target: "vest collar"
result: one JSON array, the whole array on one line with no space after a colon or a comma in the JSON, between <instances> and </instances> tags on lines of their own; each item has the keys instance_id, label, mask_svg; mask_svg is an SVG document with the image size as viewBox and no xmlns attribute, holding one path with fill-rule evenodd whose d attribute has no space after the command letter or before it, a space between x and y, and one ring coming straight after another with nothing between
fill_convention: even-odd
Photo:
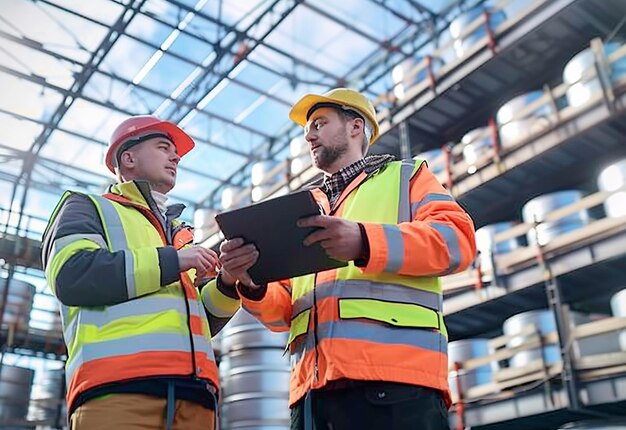
<instances>
[{"instance_id":1,"label":"vest collar","mask_svg":"<svg viewBox=\"0 0 626 430\"><path fill-rule=\"evenodd\" d=\"M152 197L150 185L147 181L139 180L133 180L135 181L130 181L111 185L108 191L113 194L118 195L127 199L134 203L142 206L156 214L160 214L157 207L156 203ZM166 216L168 220L171 220L179 217L185 208L185 204L175 204L167 206Z\"/></svg>"}]
</instances>

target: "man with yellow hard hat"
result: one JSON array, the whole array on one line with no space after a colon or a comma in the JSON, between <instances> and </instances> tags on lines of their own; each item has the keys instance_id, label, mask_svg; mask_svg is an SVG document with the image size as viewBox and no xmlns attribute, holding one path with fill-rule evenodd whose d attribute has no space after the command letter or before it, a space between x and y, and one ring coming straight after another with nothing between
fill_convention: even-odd
<instances>
[{"instance_id":1,"label":"man with yellow hard hat","mask_svg":"<svg viewBox=\"0 0 626 430\"><path fill-rule=\"evenodd\" d=\"M239 298L221 292L213 281L202 287L201 280L215 272L219 263L215 252L192 244L193 236L190 227L178 221L184 205L166 205L167 194L176 184L178 162L195 146L192 138L176 125L149 115L130 117L121 123L112 134L105 164L119 179L103 196L66 192L51 217L43 239L43 263L50 288L60 302L65 342L68 350L66 369L68 417L73 430L121 429L214 429L215 425L219 383L217 369L211 346L211 332L216 333L239 307Z\"/></svg>"},{"instance_id":2,"label":"man with yellow hard hat","mask_svg":"<svg viewBox=\"0 0 626 430\"><path fill-rule=\"evenodd\" d=\"M365 156L369 146L380 136L374 107L363 94L350 89L336 88L322 95L308 94L292 107L289 118L303 127L314 165L324 173L323 179L311 189L326 214L299 220L299 226L319 228L305 239L305 245L319 243L330 257L350 263L344 267L262 285L253 284L247 271L258 260L258 250L239 239L226 240L221 246L221 262L230 275L223 275L219 281L227 287L235 282L245 308L273 331L289 331L288 349L291 355L292 367L289 404L292 409L292 429L448 429L447 410L450 400L447 378L447 334L443 320L440 276L465 270L475 257L474 230L472 220L440 184L421 160L394 161L392 156Z\"/></svg>"}]
</instances>

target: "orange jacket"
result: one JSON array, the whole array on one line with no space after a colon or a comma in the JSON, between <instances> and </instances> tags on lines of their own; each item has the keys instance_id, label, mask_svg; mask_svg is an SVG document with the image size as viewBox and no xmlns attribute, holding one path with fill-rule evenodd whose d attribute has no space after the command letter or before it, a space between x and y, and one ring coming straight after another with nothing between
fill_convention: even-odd
<instances>
[{"instance_id":1,"label":"orange jacket","mask_svg":"<svg viewBox=\"0 0 626 430\"><path fill-rule=\"evenodd\" d=\"M475 256L474 228L470 218L420 161L414 163L393 162L370 174L363 172L344 190L332 212L324 193L317 189L314 194L327 213L362 223L369 243L370 257L365 267L356 267L352 262L346 267L269 284L265 295L261 300L242 299L243 306L273 331L291 331L289 345L292 361L290 406L302 398L308 390L322 388L330 381L344 378L356 380L378 380L426 386L441 390L449 402L447 375L447 335L442 315L442 293L438 276L461 271L470 265Z\"/></svg>"}]
</instances>

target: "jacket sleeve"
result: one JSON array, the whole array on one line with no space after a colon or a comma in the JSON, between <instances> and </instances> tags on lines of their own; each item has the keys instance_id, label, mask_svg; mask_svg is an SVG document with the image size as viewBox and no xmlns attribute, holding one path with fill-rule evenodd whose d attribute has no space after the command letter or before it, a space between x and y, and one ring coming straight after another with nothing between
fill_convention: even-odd
<instances>
[{"instance_id":1,"label":"jacket sleeve","mask_svg":"<svg viewBox=\"0 0 626 430\"><path fill-rule=\"evenodd\" d=\"M290 327L292 311L291 288L289 279L284 281L272 282L267 285L265 294L259 298L252 298L246 297L245 292L240 286L238 288L239 294L242 299L242 307L247 311L254 316L270 330L276 332L288 331Z\"/></svg>"},{"instance_id":2,"label":"jacket sleeve","mask_svg":"<svg viewBox=\"0 0 626 430\"><path fill-rule=\"evenodd\" d=\"M202 301L206 310L212 337L217 335L240 307L241 301L237 292L234 287L227 288L220 282L219 277L210 281L202 287L201 294Z\"/></svg>"},{"instance_id":3,"label":"jacket sleeve","mask_svg":"<svg viewBox=\"0 0 626 430\"><path fill-rule=\"evenodd\" d=\"M362 223L365 228L370 252L369 262L361 270L366 273L379 273L384 272L410 276L440 276L463 271L473 262L476 252L473 223L470 217L436 179L427 166L423 164L411 179L410 187L411 221L397 224Z\"/></svg>"},{"instance_id":4,"label":"jacket sleeve","mask_svg":"<svg viewBox=\"0 0 626 430\"><path fill-rule=\"evenodd\" d=\"M173 246L149 247L131 251L125 250L114 252L109 251L104 230L97 211L89 197L74 193L62 199L54 213L44 234L42 245L42 255L43 265L48 283L52 291L63 304L70 306L107 306L116 304L158 291L161 287L177 280L179 271L178 256Z\"/></svg>"}]
</instances>

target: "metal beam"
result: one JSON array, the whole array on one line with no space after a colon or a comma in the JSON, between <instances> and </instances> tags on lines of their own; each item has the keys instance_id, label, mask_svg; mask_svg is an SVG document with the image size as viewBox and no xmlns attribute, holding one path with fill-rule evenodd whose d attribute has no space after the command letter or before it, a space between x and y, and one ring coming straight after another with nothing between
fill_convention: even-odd
<instances>
[{"instance_id":1,"label":"metal beam","mask_svg":"<svg viewBox=\"0 0 626 430\"><path fill-rule=\"evenodd\" d=\"M107 143L74 131L69 130L59 127L56 130L81 139L103 146L107 146ZM201 171L187 167L180 166L179 170L192 173L208 179L224 183L225 179L218 177L207 172ZM38 159L51 162L67 168L75 169L82 172L87 173L106 179L111 179L104 176L72 165L66 164L56 160L38 156ZM37 120L14 113L6 111L0 108L0 113L3 114L13 116L21 120L29 121L41 125L45 124L42 120ZM23 158L26 156L27 152L14 149L0 144L0 148L7 149L19 154L18 157ZM193 138L197 141L199 139ZM184 199L177 197L182 200Z\"/></svg>"},{"instance_id":2,"label":"metal beam","mask_svg":"<svg viewBox=\"0 0 626 430\"><path fill-rule=\"evenodd\" d=\"M20 179L25 176L24 191L21 198L19 216L17 224L18 230L21 223L23 213L25 206L33 169L37 155L47 140L50 135L62 120L65 114L75 101L76 97L69 94L80 94L91 76L102 61L113 45L119 38L124 30L136 14L137 9L141 7L146 0L137 0L128 4L113 26L109 30L102 42L93 52L88 63L83 68L76 78L69 91L64 94L64 99L29 149L31 156L24 159L22 171L19 176ZM10 206L12 207L17 191L18 184L16 181L12 194Z\"/></svg>"},{"instance_id":3,"label":"metal beam","mask_svg":"<svg viewBox=\"0 0 626 430\"><path fill-rule=\"evenodd\" d=\"M410 17L404 14L399 12L393 8L389 7L389 2L385 0L368 0L372 3L384 9L396 17L408 24L417 24L417 21Z\"/></svg>"},{"instance_id":4,"label":"metal beam","mask_svg":"<svg viewBox=\"0 0 626 430\"><path fill-rule=\"evenodd\" d=\"M257 43L266 48L291 60L296 64L303 66L325 76L335 82L339 81L339 77L331 73L330 71L320 68L313 64L301 59L295 58L285 51L275 46L268 44L263 40L257 39L248 34L248 31L242 31L215 18L199 11L196 11L191 7L176 0L166 0L167 2L176 6L185 11L192 12L201 17L213 23L226 28L229 32L233 32L250 41ZM299 4L304 0L298 0Z\"/></svg>"},{"instance_id":5,"label":"metal beam","mask_svg":"<svg viewBox=\"0 0 626 430\"><path fill-rule=\"evenodd\" d=\"M221 115L202 110L198 110L199 113L210 118L218 119L223 122L245 130L246 131L266 138L270 138L270 136L254 128L239 124ZM108 26L92 18L88 17L56 4L50 2L50 0L38 0L39 2L44 3L67 13L73 14L94 24L108 28ZM127 33L123 33L124 36L130 39L157 51L161 49L159 46L135 36ZM181 61L196 67L202 67L202 65L176 53L168 50L166 54ZM109 76L113 76L119 80L124 82L123 78L108 73L96 68L98 73ZM156 91L140 85L135 84L129 81L125 81L135 86L147 91L154 92ZM165 99L169 99L171 101L175 101L168 95L158 92L157 94ZM197 104L185 104L186 107L195 108Z\"/></svg>"},{"instance_id":6,"label":"metal beam","mask_svg":"<svg viewBox=\"0 0 626 430\"><path fill-rule=\"evenodd\" d=\"M61 54L48 49L41 43L26 37L18 37L0 30L0 37L22 46L30 48L47 55L49 55L61 61L67 62L76 66L84 66L81 62ZM129 80L101 69L96 72L108 78L129 85L171 101L175 100L171 96L167 94L140 84L136 84ZM211 119L217 119L226 123L243 129L247 131L267 138L268 135L260 132L256 129L239 124L219 115L206 111L199 111L200 114ZM258 94L263 95L277 102L286 106L291 106L290 102L268 93L249 84L236 79L231 79L232 82ZM201 67L201 65L167 50L167 54L197 67ZM265 66L254 63L255 65L286 79L290 79L290 76L281 74ZM149 44L148 46L152 47L158 50L158 46ZM189 104L188 107L196 107Z\"/></svg>"},{"instance_id":7,"label":"metal beam","mask_svg":"<svg viewBox=\"0 0 626 430\"><path fill-rule=\"evenodd\" d=\"M70 90L59 87L48 82L43 78L37 76L29 75L13 70L0 64L0 71L47 88L54 90L67 97L80 98L94 104L128 116L138 115L138 112L131 112L118 107L110 102L106 102L89 97L83 94L74 92ZM194 139L220 149L246 158L250 158L250 154L225 146L209 141L202 139L198 139L194 137ZM49 124L47 122L37 121L27 117L22 117L45 126ZM88 139L98 143L103 143L92 138ZM58 125L54 129L59 130Z\"/></svg>"},{"instance_id":8,"label":"metal beam","mask_svg":"<svg viewBox=\"0 0 626 430\"><path fill-rule=\"evenodd\" d=\"M204 91L200 92L200 96L194 98L193 104L197 105L204 98L244 60L253 52L274 29L289 15L302 0L292 0L292 4L279 17L264 33L261 37L253 41L251 45L241 57L219 74L217 80L210 80L211 76L208 71L200 76L195 84L188 86L186 90L180 95L180 100L184 102L193 97L197 89L204 88ZM225 52L230 52L234 47L236 43L240 42L239 38L235 38L232 42L228 43L226 47L222 48L221 46L215 58L206 68L215 70L218 67L221 61L225 59ZM247 37L254 27L258 26L269 13L273 12L275 8L282 0L274 0L242 34ZM168 116L177 123L191 111L189 109L183 110L176 100L176 109Z\"/></svg>"},{"instance_id":9,"label":"metal beam","mask_svg":"<svg viewBox=\"0 0 626 430\"><path fill-rule=\"evenodd\" d=\"M310 3L306 2L302 4L309 9L322 16L333 21L341 26L358 35L375 44L377 47L386 49L382 41L377 39L372 35L360 29L353 25L349 22L338 17Z\"/></svg>"},{"instance_id":10,"label":"metal beam","mask_svg":"<svg viewBox=\"0 0 626 430\"><path fill-rule=\"evenodd\" d=\"M250 84L234 78L229 80L249 90L258 94L263 95L279 103L288 106L292 106L289 102L265 91ZM288 75L280 72L272 68L257 62L253 60L247 59L249 63L279 77L287 79L293 79L292 75ZM152 14L140 11L141 14L173 30L177 29L178 27ZM181 33L196 40L209 45L213 46L216 44L203 37L192 32L183 30ZM186 61L198 67L202 67L202 65L187 59ZM178 55L169 50L165 53L178 57ZM109 0L115 3L122 5L123 3L118 0ZM158 49L160 49L155 45L149 45ZM149 43L145 41L142 43L146 44ZM230 55L235 55L231 51ZM198 14L195 10L193 13ZM190 8L192 12L194 10ZM239 124L233 124L237 126Z\"/></svg>"}]
</instances>

